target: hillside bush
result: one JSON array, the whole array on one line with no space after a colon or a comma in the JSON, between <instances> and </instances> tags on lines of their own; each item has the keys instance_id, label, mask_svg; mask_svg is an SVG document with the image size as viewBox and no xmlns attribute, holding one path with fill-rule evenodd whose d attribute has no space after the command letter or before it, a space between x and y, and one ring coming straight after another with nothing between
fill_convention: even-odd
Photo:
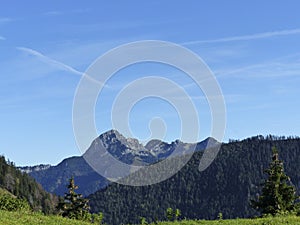
<instances>
[{"instance_id":1,"label":"hillside bush","mask_svg":"<svg viewBox=\"0 0 300 225\"><path fill-rule=\"evenodd\" d=\"M0 210L15 211L30 211L30 206L26 200L17 198L12 196L8 194L3 194L5 195L0 195Z\"/></svg>"}]
</instances>

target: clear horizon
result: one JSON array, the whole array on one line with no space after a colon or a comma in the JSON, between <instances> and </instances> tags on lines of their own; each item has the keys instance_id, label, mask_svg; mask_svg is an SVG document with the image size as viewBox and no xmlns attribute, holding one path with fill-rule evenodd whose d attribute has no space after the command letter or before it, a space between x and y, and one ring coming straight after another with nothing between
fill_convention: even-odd
<instances>
[{"instance_id":1,"label":"clear horizon","mask_svg":"<svg viewBox=\"0 0 300 225\"><path fill-rule=\"evenodd\" d=\"M83 2L76 3L69 1L38 2L34 1L20 2L15 1L3 3L0 12L0 120L1 126L0 153L10 160L21 166L43 164L55 165L65 158L81 154L76 145L72 123L72 115L73 99L80 79L91 63L107 51L122 44L143 40L163 40L181 45L199 55L209 67L219 83L225 99L227 123L223 142L233 139L242 139L257 135L300 136L300 91L299 87L300 73L300 2L294 1L285 2L261 1L242 2L234 1L221 2L212 0L208 2L192 1L185 3L175 3L171 1L131 2L106 2L92 1L88 4ZM161 76L172 80L183 88L193 101L199 114L200 128L199 142L210 136L211 117L209 106L203 93L186 74L169 66L152 63L144 63L128 67L118 72L107 82L107 86L100 95L96 107L96 122L99 135L104 132L113 128L111 124L111 108L118 93L125 86L134 80L146 76ZM161 99L147 98L134 106L129 117L133 137L144 141L150 136L149 123L153 118L163 118L167 128L164 140L170 142L180 138L180 121L174 107Z\"/></svg>"}]
</instances>

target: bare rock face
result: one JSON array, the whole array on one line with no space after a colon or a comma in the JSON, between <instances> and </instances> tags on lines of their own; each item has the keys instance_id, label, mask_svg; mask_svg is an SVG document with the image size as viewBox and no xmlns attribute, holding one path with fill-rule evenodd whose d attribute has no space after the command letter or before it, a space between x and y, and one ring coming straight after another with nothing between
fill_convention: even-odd
<instances>
[{"instance_id":1,"label":"bare rock face","mask_svg":"<svg viewBox=\"0 0 300 225\"><path fill-rule=\"evenodd\" d=\"M50 168L52 166L49 164L39 164L41 165L32 166L18 167L18 169L19 169L23 172L28 173L40 171L46 170Z\"/></svg>"}]
</instances>

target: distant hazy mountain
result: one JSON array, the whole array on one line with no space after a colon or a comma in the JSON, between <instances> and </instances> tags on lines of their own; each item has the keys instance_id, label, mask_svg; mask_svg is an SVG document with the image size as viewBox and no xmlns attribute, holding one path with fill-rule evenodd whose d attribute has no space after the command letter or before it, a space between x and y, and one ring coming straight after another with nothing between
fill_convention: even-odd
<instances>
[{"instance_id":1,"label":"distant hazy mountain","mask_svg":"<svg viewBox=\"0 0 300 225\"><path fill-rule=\"evenodd\" d=\"M63 195L66 191L66 186L70 177L74 176L76 184L79 186L78 192L86 195L100 189L104 187L108 184L108 181L102 177L91 168L86 162L83 157L71 157L64 160L56 166L51 166L47 169L41 170L33 170L28 174L37 180L36 181L42 185L44 189L51 193L54 193L58 195ZM25 171L22 167L20 169ZM28 167L27 171L30 171Z\"/></svg>"},{"instance_id":2,"label":"distant hazy mountain","mask_svg":"<svg viewBox=\"0 0 300 225\"><path fill-rule=\"evenodd\" d=\"M178 140L171 143L170 144L159 140L151 140L144 146L136 139L130 138L126 138L116 130L111 130L102 134L97 138L93 142L84 155L79 157L73 157L65 159L56 166L42 165L30 167L20 167L19 169L30 174L33 177L48 191L62 196L66 190L66 186L69 178L74 175L75 181L79 187L78 192L87 195L105 187L109 184L109 181L101 176L91 168L84 158L89 154L95 154L98 143L101 143L110 154L120 161L130 165L148 165L164 159L171 155L174 150L179 143L187 149L191 149L191 147L195 147L196 151L202 151L209 145L210 147L219 144L217 141L212 138L208 138L202 142L191 144L183 143Z\"/></svg>"}]
</instances>

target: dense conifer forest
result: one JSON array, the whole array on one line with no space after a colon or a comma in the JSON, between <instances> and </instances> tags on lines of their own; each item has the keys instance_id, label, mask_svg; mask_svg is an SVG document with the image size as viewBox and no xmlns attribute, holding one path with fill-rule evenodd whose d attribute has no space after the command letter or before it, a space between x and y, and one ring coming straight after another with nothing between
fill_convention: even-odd
<instances>
[{"instance_id":1,"label":"dense conifer forest","mask_svg":"<svg viewBox=\"0 0 300 225\"><path fill-rule=\"evenodd\" d=\"M27 174L22 172L15 167L14 163L7 161L4 156L0 156L0 188L7 190L12 194L18 198L26 200L34 211L41 211L47 214L51 214L55 211L55 207L58 201L57 197L45 191L44 190L41 185L37 183L34 179Z\"/></svg>"},{"instance_id":2,"label":"dense conifer forest","mask_svg":"<svg viewBox=\"0 0 300 225\"><path fill-rule=\"evenodd\" d=\"M214 162L203 172L198 171L199 162L202 156L202 152L195 153L187 165L178 173L166 181L150 186L136 187L113 184L89 196L92 211L96 212L100 211L104 213L104 221L110 224L131 223L138 223L141 216L147 219L147 221L166 220L166 209L170 207L174 209L180 209L181 213L181 218L196 219L216 219L221 212L224 218L244 218L258 216L258 212L253 209L250 204L250 199L256 199L261 192L261 186L263 181L266 177L264 170L268 168L272 154L272 147L277 147L280 159L283 161L286 174L291 177L291 181L298 191L299 195L300 185L300 138L293 137L257 136L240 141L236 140L231 140L228 144L223 144L219 153Z\"/></svg>"}]
</instances>

